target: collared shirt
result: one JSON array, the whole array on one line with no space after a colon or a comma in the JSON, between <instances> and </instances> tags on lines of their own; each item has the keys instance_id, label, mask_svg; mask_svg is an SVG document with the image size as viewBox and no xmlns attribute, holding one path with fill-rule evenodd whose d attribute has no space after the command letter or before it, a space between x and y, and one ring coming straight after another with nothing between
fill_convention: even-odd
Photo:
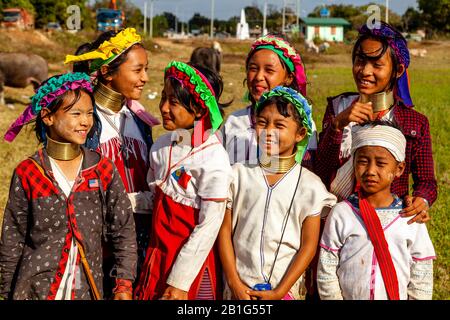
<instances>
[{"instance_id":1,"label":"collared shirt","mask_svg":"<svg viewBox=\"0 0 450 320\"><path fill-rule=\"evenodd\" d=\"M437 184L434 173L434 163L432 153L432 147L430 131L428 119L420 113L403 105L401 102L397 102L393 110L384 117L394 120L400 128L405 136L407 141L406 152L406 166L404 172L401 177L395 179L391 187L391 192L403 198L405 196L409 194L409 175L412 174L413 180L413 196L418 197L422 197L428 201L429 205L433 204L437 197ZM319 176L328 188L336 175L337 171L349 158L342 148L342 144L349 139L347 127L342 130L337 131L332 128L332 123L336 115L351 106L357 96L357 93L345 93L338 96L328 98L328 105L323 120L322 131L319 135L319 142L314 169L315 173Z\"/></svg>"}]
</instances>

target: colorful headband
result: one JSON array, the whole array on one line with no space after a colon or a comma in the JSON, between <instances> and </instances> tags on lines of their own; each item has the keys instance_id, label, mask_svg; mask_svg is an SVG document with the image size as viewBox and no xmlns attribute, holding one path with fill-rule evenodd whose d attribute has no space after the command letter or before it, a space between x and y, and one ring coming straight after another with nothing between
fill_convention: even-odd
<instances>
[{"instance_id":1,"label":"colorful headband","mask_svg":"<svg viewBox=\"0 0 450 320\"><path fill-rule=\"evenodd\" d=\"M273 35L268 35L259 38L253 43L250 51L247 57L246 61L246 65L248 65L249 60L255 50L262 49L267 49L271 50L277 54L284 61L288 60L291 61L286 63L295 76L295 80L298 88L302 95L306 97L306 86L307 82L306 75L303 63L299 54L288 42L281 38L277 37Z\"/></svg>"},{"instance_id":2,"label":"colorful headband","mask_svg":"<svg viewBox=\"0 0 450 320\"><path fill-rule=\"evenodd\" d=\"M211 133L214 133L219 128L223 121L223 120L213 89L211 85L204 75L197 69L185 63L175 61L171 61L165 69L165 78L174 78L193 96L194 100L199 106L207 111L200 121L201 125L202 143L207 139L202 135L206 130L211 129Z\"/></svg>"},{"instance_id":3,"label":"colorful headband","mask_svg":"<svg viewBox=\"0 0 450 320\"><path fill-rule=\"evenodd\" d=\"M13 141L24 125L25 125L35 118L43 108L49 106L54 100L68 91L72 91L81 88L93 93L92 85L90 81L90 77L86 74L77 72L78 73L68 73L53 77L47 80L44 84L40 86L36 92L31 98L31 102L28 106L9 128L5 134L4 139L9 142Z\"/></svg>"},{"instance_id":4,"label":"colorful headband","mask_svg":"<svg viewBox=\"0 0 450 320\"><path fill-rule=\"evenodd\" d=\"M381 22L380 28L375 28L371 29L365 24L360 28L359 33L360 37L365 35L378 37L386 40L388 44L394 51L397 58L401 64L408 68L410 61L410 57L406 39L397 31L393 29L390 25L384 22ZM410 107L414 105L413 104L410 94L409 81L409 76L406 69L403 74L397 81L396 85L397 89L396 94L403 102L406 106Z\"/></svg>"},{"instance_id":5,"label":"colorful headband","mask_svg":"<svg viewBox=\"0 0 450 320\"><path fill-rule=\"evenodd\" d=\"M307 130L307 137L300 141L297 145L297 152L295 158L296 162L301 163L308 144L310 138L312 134L312 111L311 107L308 102L301 94L296 91L292 89L287 87L277 86L270 91L263 93L260 99L257 103L255 107L256 110L260 109L263 104L269 99L273 97L280 97L292 104L298 112L302 120L302 124Z\"/></svg>"},{"instance_id":6,"label":"colorful headband","mask_svg":"<svg viewBox=\"0 0 450 320\"><path fill-rule=\"evenodd\" d=\"M129 48L133 45L142 41L141 36L137 34L135 28L127 28L108 40L104 41L98 48L93 51L82 54L77 56L73 55L67 55L65 60L65 64L72 62L76 62L88 60L93 60L90 66L90 71L93 72L99 70L102 65L106 65L110 63L114 60Z\"/></svg>"}]
</instances>

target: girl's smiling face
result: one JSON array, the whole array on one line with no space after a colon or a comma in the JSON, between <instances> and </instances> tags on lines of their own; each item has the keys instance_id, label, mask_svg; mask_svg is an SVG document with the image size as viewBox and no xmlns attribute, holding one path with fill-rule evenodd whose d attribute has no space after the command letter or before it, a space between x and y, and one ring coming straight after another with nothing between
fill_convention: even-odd
<instances>
[{"instance_id":1,"label":"girl's smiling face","mask_svg":"<svg viewBox=\"0 0 450 320\"><path fill-rule=\"evenodd\" d=\"M91 98L88 94L81 90L79 99L73 105L70 109L66 110L64 109L72 103L74 102L75 96L74 92L69 92L56 112L52 113L45 107L41 112L42 116L42 120L48 128L48 134L51 139L61 142L82 145L86 142L87 135L93 126L93 106Z\"/></svg>"},{"instance_id":2,"label":"girl's smiling face","mask_svg":"<svg viewBox=\"0 0 450 320\"><path fill-rule=\"evenodd\" d=\"M129 51L125 62L121 64L117 72L110 76L106 77L110 87L117 92L121 93L126 99L139 100L142 94L144 86L148 80L147 69L148 71L148 61L147 54L144 48L136 46Z\"/></svg>"},{"instance_id":3,"label":"girl's smiling face","mask_svg":"<svg viewBox=\"0 0 450 320\"><path fill-rule=\"evenodd\" d=\"M166 78L164 88L161 94L161 98L159 106L163 122L163 127L167 130L172 131L178 129L191 129L194 125L195 119L201 117L201 113L192 113L187 110L182 103L178 100L174 90L171 84L169 79Z\"/></svg>"},{"instance_id":4,"label":"girl's smiling face","mask_svg":"<svg viewBox=\"0 0 450 320\"><path fill-rule=\"evenodd\" d=\"M306 130L304 127L300 127L292 115L286 117L279 113L276 104L272 103L264 107L264 109L257 115L255 128L257 133L258 143L263 152L271 156L285 157L290 156L295 152L297 143L301 141L306 135ZM289 109L289 113L295 112L294 107L290 106Z\"/></svg>"},{"instance_id":5,"label":"girl's smiling face","mask_svg":"<svg viewBox=\"0 0 450 320\"><path fill-rule=\"evenodd\" d=\"M275 87L280 85L289 86L293 80L293 76L282 63L279 56L271 50L267 49L259 49L251 57L247 66L247 84L249 92L253 99L257 102L265 91L269 91Z\"/></svg>"},{"instance_id":6,"label":"girl's smiling face","mask_svg":"<svg viewBox=\"0 0 450 320\"><path fill-rule=\"evenodd\" d=\"M383 44L375 39L369 38L362 41L360 46L357 50L353 63L353 76L359 92L368 95L385 91L389 89L392 77L393 67L393 62L391 56L391 49L389 46L382 56ZM396 77L399 78L404 71L404 65L399 64Z\"/></svg>"}]
</instances>

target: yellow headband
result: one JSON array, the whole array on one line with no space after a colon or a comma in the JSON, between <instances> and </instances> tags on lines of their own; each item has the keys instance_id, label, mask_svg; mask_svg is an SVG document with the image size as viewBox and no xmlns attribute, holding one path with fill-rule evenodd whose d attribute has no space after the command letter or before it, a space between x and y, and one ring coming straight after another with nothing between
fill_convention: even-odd
<instances>
[{"instance_id":1,"label":"yellow headband","mask_svg":"<svg viewBox=\"0 0 450 320\"><path fill-rule=\"evenodd\" d=\"M126 28L115 36L110 39L103 42L96 50L82 54L77 56L73 55L67 55L65 60L65 64L72 62L76 62L88 60L94 60L96 59L107 60L119 55L134 44L141 42L141 36L137 34L135 28Z\"/></svg>"}]
</instances>

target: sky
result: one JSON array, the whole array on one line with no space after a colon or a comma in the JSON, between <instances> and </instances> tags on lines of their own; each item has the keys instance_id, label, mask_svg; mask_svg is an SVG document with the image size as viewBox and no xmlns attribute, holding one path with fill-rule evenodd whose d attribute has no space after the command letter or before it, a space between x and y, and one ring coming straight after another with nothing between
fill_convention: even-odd
<instances>
[{"instance_id":1,"label":"sky","mask_svg":"<svg viewBox=\"0 0 450 320\"><path fill-rule=\"evenodd\" d=\"M153 0L153 15L157 15L165 11L174 13L181 21L186 22L197 12L207 17L211 16L211 4L212 0ZM256 5L262 9L265 2L269 4L275 5L278 10L283 6L283 0L215 0L215 10L214 19L227 20L233 16L240 16L241 11L245 6ZM300 0L300 16L307 16L315 7L320 5L343 4L351 4L357 6L364 5L372 2L384 5L387 0ZM401 15L406 11L408 7L413 7L417 9L417 0L389 0L389 8L393 11ZM145 1L149 4L151 0L128 0L129 2L133 3L143 11ZM285 0L295 5L296 0ZM148 5L148 15L150 15L150 5Z\"/></svg>"}]
</instances>

